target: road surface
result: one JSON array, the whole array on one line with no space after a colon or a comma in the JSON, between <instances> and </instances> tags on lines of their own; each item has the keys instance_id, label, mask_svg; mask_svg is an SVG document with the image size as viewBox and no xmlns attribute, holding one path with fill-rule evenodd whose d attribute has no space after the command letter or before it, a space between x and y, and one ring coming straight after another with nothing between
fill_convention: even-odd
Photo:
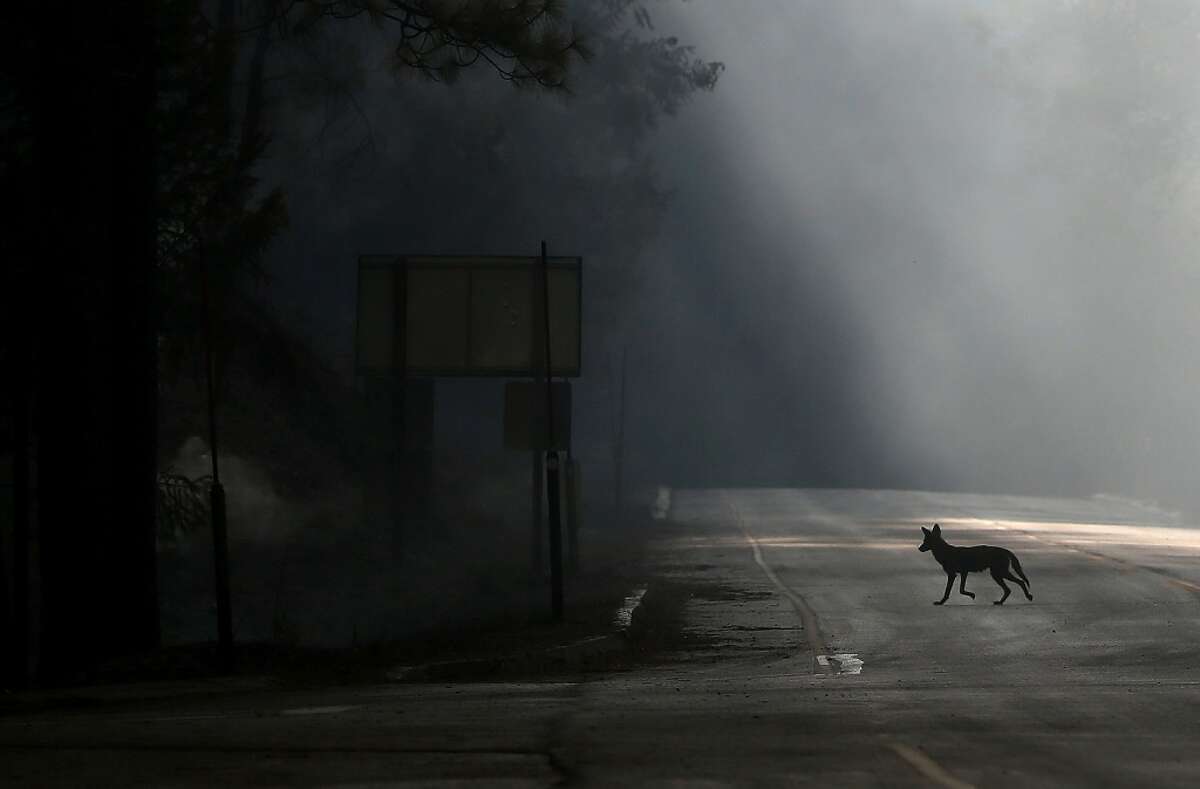
<instances>
[{"instance_id":1,"label":"road surface","mask_svg":"<svg viewBox=\"0 0 1200 789\"><path fill-rule=\"evenodd\" d=\"M413 684L167 697L122 705L0 716L0 783L7 785L304 786L895 786L899 787L1200 786L1200 534L1166 513L1115 499L1073 501L886 491L777 490L673 491L654 558L658 574L645 598L646 623L657 608L669 609L679 629L656 654L629 668L550 680ZM1016 552L1031 581L1032 603L1016 590L1004 606L993 606L1000 591L987 575L971 575L973 601L956 593L939 608L945 578L931 556L918 552L921 525L937 520L952 544L999 544Z\"/></svg>"}]
</instances>

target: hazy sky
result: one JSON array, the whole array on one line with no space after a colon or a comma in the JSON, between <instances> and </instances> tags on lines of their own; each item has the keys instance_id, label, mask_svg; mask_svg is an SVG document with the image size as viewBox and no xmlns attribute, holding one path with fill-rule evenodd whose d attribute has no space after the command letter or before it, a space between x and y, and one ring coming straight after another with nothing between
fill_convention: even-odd
<instances>
[{"instance_id":1,"label":"hazy sky","mask_svg":"<svg viewBox=\"0 0 1200 789\"><path fill-rule=\"evenodd\" d=\"M658 33L696 44L696 56L727 64L715 93L698 95L653 135L650 160L613 162L613 168L649 168L674 195L650 250L628 249L644 280L641 295L618 333L631 332L630 461L635 477L679 483L860 485L1064 494L1115 493L1196 505L1191 475L1200 451L1197 397L1200 340L1196 165L1200 158L1200 7L1186 0L1025 1L876 0L667 0L649 5ZM405 159L424 107L468 100L475 115L495 120L519 106L484 88L456 86L417 102L378 79L356 89L364 112L342 111L341 138L355 140L354 122L370 121L376 146L332 181L319 148L299 167L283 156L294 226L273 253L288 266L286 298L318 316L308 330L320 348L347 350L353 321L352 261L359 252L393 249L510 251L551 228L553 247L584 255L591 283L626 252L618 229L636 221L618 195L595 221L559 221L573 203L545 186L572 171L597 172L598 103L556 105L552 130L521 115L504 124L510 147L540 168L524 192L499 194L459 218L435 200L454 183L490 189L488 175L432 156L424 171ZM610 435L614 358L592 355L576 390L579 428L601 443ZM591 453L602 464L608 449L596 444ZM472 142L455 126L458 145Z\"/></svg>"},{"instance_id":2,"label":"hazy sky","mask_svg":"<svg viewBox=\"0 0 1200 789\"><path fill-rule=\"evenodd\" d=\"M660 137L665 179L679 188L668 229L662 236L659 327L674 356L690 347L705 364L681 363L670 377L648 376L658 400L649 414L697 450L696 474L721 477L731 468L777 483L794 474L819 482L1186 497L1200 444L1196 407L1199 266L1194 263L1199 29L1193 4L1181 2L839 2L695 0L661 7L660 22L728 66L716 94L693 103Z\"/></svg>"}]
</instances>

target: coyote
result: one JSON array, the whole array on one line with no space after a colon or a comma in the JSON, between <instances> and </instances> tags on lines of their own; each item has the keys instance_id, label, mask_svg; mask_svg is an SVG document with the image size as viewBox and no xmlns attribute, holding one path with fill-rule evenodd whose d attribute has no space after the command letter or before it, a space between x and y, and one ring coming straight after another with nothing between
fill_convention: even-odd
<instances>
[{"instance_id":1,"label":"coyote","mask_svg":"<svg viewBox=\"0 0 1200 789\"><path fill-rule=\"evenodd\" d=\"M965 547L951 545L943 539L939 523L934 523L932 530L922 527L924 539L919 548L920 552L932 551L934 557L942 566L947 576L945 592L941 600L935 601L933 605L943 605L949 596L956 575L961 576L960 593L973 599L975 594L965 590L968 572L989 570L993 578L1003 591L1001 599L994 601L994 605L1002 605L1011 593L1004 579L1015 581L1021 588L1028 600L1034 600L1028 588L1029 583L1016 556L1007 549L984 545ZM1017 576L1010 571L1010 563Z\"/></svg>"}]
</instances>

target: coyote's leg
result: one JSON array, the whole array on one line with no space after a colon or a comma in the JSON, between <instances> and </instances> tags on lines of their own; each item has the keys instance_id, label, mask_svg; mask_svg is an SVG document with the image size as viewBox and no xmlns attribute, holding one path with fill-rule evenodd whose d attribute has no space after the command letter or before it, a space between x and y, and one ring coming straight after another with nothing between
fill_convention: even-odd
<instances>
[{"instance_id":1,"label":"coyote's leg","mask_svg":"<svg viewBox=\"0 0 1200 789\"><path fill-rule=\"evenodd\" d=\"M955 573L947 573L947 580L944 594L940 601L934 601L934 605L943 605L948 598L950 594L955 577Z\"/></svg>"},{"instance_id":2,"label":"coyote's leg","mask_svg":"<svg viewBox=\"0 0 1200 789\"><path fill-rule=\"evenodd\" d=\"M1003 589L1003 595L1001 599L993 602L996 605L1002 605L1011 593L1010 589L1004 582L1004 578L999 569L993 567L991 570L991 574L996 583Z\"/></svg>"},{"instance_id":3,"label":"coyote's leg","mask_svg":"<svg viewBox=\"0 0 1200 789\"><path fill-rule=\"evenodd\" d=\"M960 575L960 593L973 599L975 598L975 594L970 592L965 589L965 584L967 579L968 573L963 571Z\"/></svg>"},{"instance_id":4,"label":"coyote's leg","mask_svg":"<svg viewBox=\"0 0 1200 789\"><path fill-rule=\"evenodd\" d=\"M1025 582L1019 578L1012 574L1011 570L1006 570L1005 577L1009 580L1013 581L1018 584L1028 600L1032 601L1033 598Z\"/></svg>"}]
</instances>

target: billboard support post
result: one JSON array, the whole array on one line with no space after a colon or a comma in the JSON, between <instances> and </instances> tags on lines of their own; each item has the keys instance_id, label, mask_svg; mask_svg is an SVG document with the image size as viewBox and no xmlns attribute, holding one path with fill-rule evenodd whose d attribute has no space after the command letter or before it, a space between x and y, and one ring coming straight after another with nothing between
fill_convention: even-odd
<instances>
[{"instance_id":1,"label":"billboard support post","mask_svg":"<svg viewBox=\"0 0 1200 789\"><path fill-rule=\"evenodd\" d=\"M545 240L541 243L540 274L542 281L542 308L545 350L543 361L545 392L545 418L547 506L548 518L551 579L551 604L553 621L561 621L563 617L562 530L561 519L559 461L558 455L555 449L554 420L551 372L552 368L550 326L549 289L549 278Z\"/></svg>"},{"instance_id":2,"label":"billboard support post","mask_svg":"<svg viewBox=\"0 0 1200 789\"><path fill-rule=\"evenodd\" d=\"M409 497L404 495L410 483L411 471L407 449L408 415L407 329L407 288L408 284L407 267L401 266L393 279L394 331L393 355L394 359L394 379L389 403L392 413L389 453L394 453L391 469L399 474L400 491L395 490L395 485L389 493L389 514L391 521L391 548L394 556L403 557L405 542Z\"/></svg>"},{"instance_id":3,"label":"billboard support post","mask_svg":"<svg viewBox=\"0 0 1200 789\"><path fill-rule=\"evenodd\" d=\"M214 584L217 613L218 647L218 662L222 672L229 673L234 670L235 658L232 623L232 608L225 492L219 476L219 458L215 373L213 320L210 293L208 260L206 256L202 273L202 292L204 315L205 353L205 376L211 471L210 504L210 520L213 544Z\"/></svg>"},{"instance_id":4,"label":"billboard support post","mask_svg":"<svg viewBox=\"0 0 1200 789\"><path fill-rule=\"evenodd\" d=\"M620 370L617 432L614 450L614 503L619 518L623 512L624 508L624 471L626 404L626 391L628 364L628 344L622 348Z\"/></svg>"},{"instance_id":5,"label":"billboard support post","mask_svg":"<svg viewBox=\"0 0 1200 789\"><path fill-rule=\"evenodd\" d=\"M560 456L550 454L565 436L568 463L572 463L569 420L554 427L555 410L569 419L571 406L554 404L555 376L565 379L581 375L582 260L578 257L548 257L544 241L539 256L442 255L363 255L359 257L355 347L357 371L369 381L392 381L401 418L411 410L423 379L442 377L480 377L533 379L524 402L529 418L527 447L531 450L531 580L539 586L544 573L548 513L553 551L551 572L556 620L561 617L562 577L562 486L565 472L571 500L567 502L569 523L576 524L572 469L562 469ZM524 443L509 431L507 415L505 443L510 446ZM408 441L417 425L401 426L401 444ZM544 510L546 495L552 495L557 505ZM576 551L577 534L571 525L572 551ZM547 465L554 465L554 475L547 476Z\"/></svg>"},{"instance_id":6,"label":"billboard support post","mask_svg":"<svg viewBox=\"0 0 1200 789\"><path fill-rule=\"evenodd\" d=\"M551 581L551 608L553 621L562 622L564 608L562 534L561 521L560 480L560 468L559 455L555 450L546 451L547 500L549 521L549 538Z\"/></svg>"},{"instance_id":7,"label":"billboard support post","mask_svg":"<svg viewBox=\"0 0 1200 789\"><path fill-rule=\"evenodd\" d=\"M567 568L574 574L578 573L580 565L580 556L579 535L580 529L579 516L579 501L580 479L579 462L573 455L571 449L568 449L564 471L566 496L567 534Z\"/></svg>"},{"instance_id":8,"label":"billboard support post","mask_svg":"<svg viewBox=\"0 0 1200 789\"><path fill-rule=\"evenodd\" d=\"M544 384L548 377L548 359L544 352L543 335L548 329L541 324L545 314L539 307L545 297L544 290L546 283L540 264L529 268L530 298L529 303L530 351L529 357L534 384L531 393L530 445L532 478L531 499L532 581L536 589L540 585L544 576L544 538L543 515L544 485L546 480L543 453L546 448L546 435L538 422L546 407L542 400L546 392Z\"/></svg>"}]
</instances>

